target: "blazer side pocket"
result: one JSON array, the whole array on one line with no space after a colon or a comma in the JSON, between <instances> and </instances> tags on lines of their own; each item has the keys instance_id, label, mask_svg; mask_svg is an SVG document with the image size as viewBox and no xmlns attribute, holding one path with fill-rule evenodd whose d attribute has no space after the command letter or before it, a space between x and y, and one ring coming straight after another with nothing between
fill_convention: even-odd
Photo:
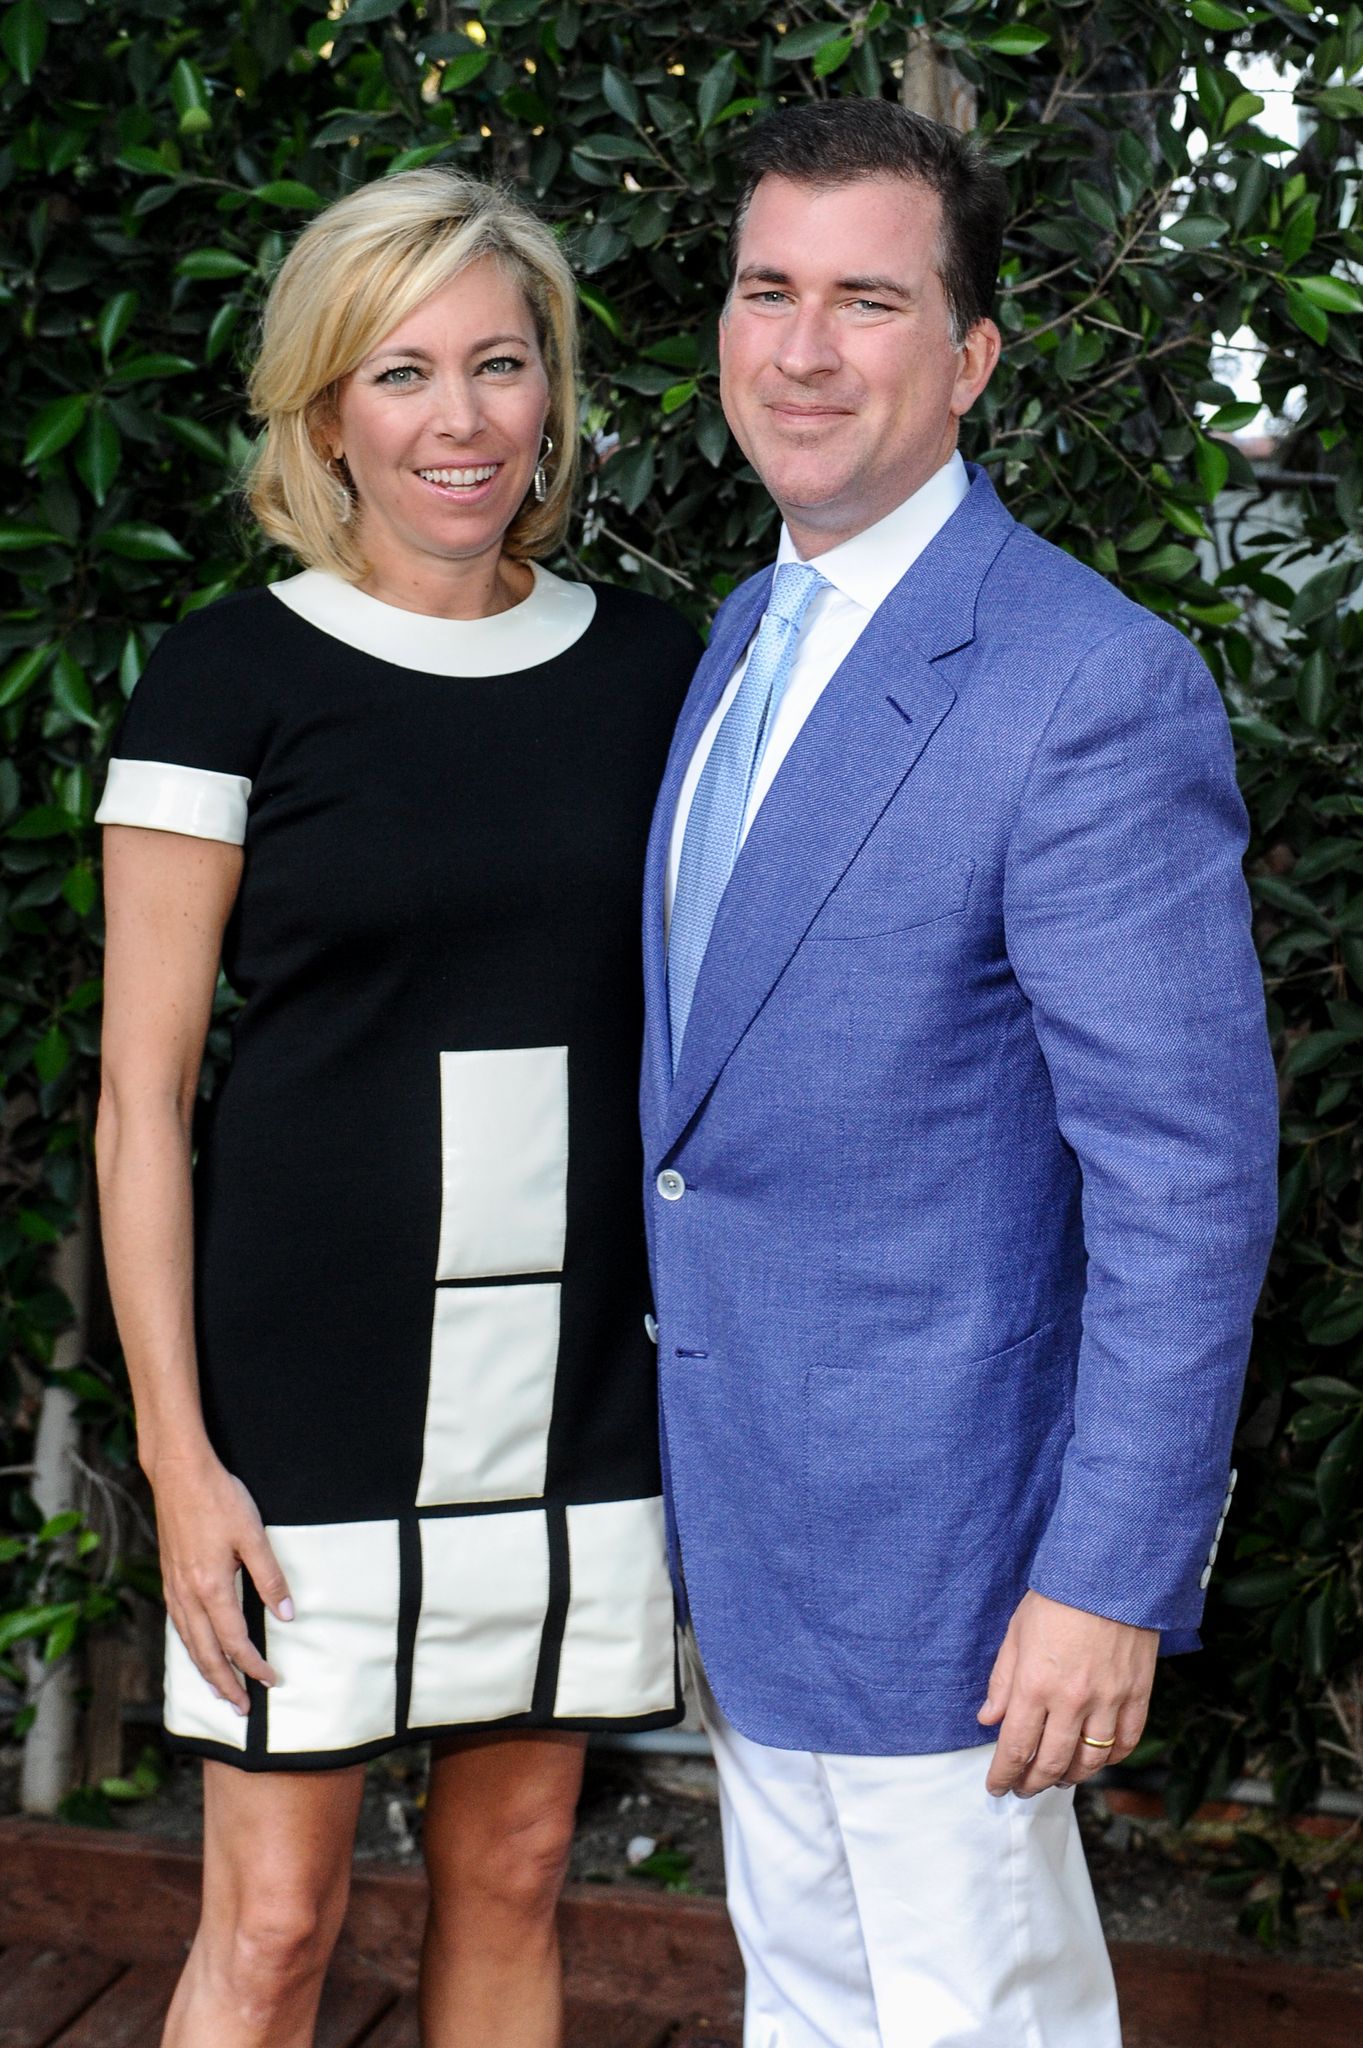
<instances>
[{"instance_id":1,"label":"blazer side pocket","mask_svg":"<svg viewBox=\"0 0 1363 2048\"><path fill-rule=\"evenodd\" d=\"M881 858L869 860L869 849L852 862L839 884L830 894L806 935L809 940L839 942L890 936L945 918L960 915L967 906L976 865L969 859L952 862L923 873L905 875Z\"/></svg>"}]
</instances>

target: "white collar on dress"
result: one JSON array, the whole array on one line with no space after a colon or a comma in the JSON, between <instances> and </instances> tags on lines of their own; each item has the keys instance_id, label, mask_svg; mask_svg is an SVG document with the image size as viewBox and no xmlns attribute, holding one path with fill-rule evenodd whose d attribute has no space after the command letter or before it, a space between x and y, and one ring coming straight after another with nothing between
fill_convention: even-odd
<instances>
[{"instance_id":1,"label":"white collar on dress","mask_svg":"<svg viewBox=\"0 0 1363 2048\"><path fill-rule=\"evenodd\" d=\"M948 461L908 498L878 522L826 552L809 558L828 582L869 613L876 610L968 494L970 481L960 454L954 451ZM783 523L776 565L802 560Z\"/></svg>"},{"instance_id":2,"label":"white collar on dress","mask_svg":"<svg viewBox=\"0 0 1363 2048\"><path fill-rule=\"evenodd\" d=\"M571 583L532 563L534 586L521 603L487 618L456 620L412 611L378 600L330 572L307 570L267 586L273 596L317 629L376 659L410 670L453 677L482 677L509 674L544 664L565 652L586 632L596 610L596 591L584 584Z\"/></svg>"}]
</instances>

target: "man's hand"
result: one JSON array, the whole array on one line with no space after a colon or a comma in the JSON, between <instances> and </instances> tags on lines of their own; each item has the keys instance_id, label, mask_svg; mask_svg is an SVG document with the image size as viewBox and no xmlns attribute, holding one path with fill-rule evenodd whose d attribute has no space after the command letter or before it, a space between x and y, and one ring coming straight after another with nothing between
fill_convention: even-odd
<instances>
[{"instance_id":1,"label":"man's hand","mask_svg":"<svg viewBox=\"0 0 1363 2048\"><path fill-rule=\"evenodd\" d=\"M1159 1632L1112 1621L1028 1591L1017 1607L993 1667L986 1701L977 1718L986 1726L1001 1724L986 1788L997 1797L1011 1791L1024 1798L1056 1784L1076 1785L1109 1763L1121 1761L1135 1748L1145 1724L1159 1643ZM1086 1735L1103 1744L1115 1737L1110 1747L1095 1747L1080 1740Z\"/></svg>"}]
</instances>

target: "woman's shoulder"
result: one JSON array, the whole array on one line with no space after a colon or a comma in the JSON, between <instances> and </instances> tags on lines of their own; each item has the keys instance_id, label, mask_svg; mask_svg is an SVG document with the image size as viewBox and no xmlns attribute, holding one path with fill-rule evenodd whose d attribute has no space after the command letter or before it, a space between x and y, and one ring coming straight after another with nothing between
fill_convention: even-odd
<instances>
[{"instance_id":1,"label":"woman's shoulder","mask_svg":"<svg viewBox=\"0 0 1363 2048\"><path fill-rule=\"evenodd\" d=\"M620 584L592 581L597 604L594 626L598 638L614 642L623 656L637 660L641 651L647 654L650 673L669 679L679 674L688 683L703 650L702 638L694 625L677 606L650 593Z\"/></svg>"},{"instance_id":2,"label":"woman's shoulder","mask_svg":"<svg viewBox=\"0 0 1363 2048\"><path fill-rule=\"evenodd\" d=\"M199 662L219 650L239 657L244 648L265 650L278 645L274 634L283 610L267 584L225 592L183 614L157 638L157 650L162 656L180 654Z\"/></svg>"}]
</instances>

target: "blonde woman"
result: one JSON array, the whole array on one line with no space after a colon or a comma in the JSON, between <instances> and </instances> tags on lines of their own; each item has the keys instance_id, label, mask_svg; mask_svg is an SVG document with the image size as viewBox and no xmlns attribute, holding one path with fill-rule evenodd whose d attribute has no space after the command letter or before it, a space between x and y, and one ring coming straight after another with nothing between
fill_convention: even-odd
<instances>
[{"instance_id":1,"label":"blonde woman","mask_svg":"<svg viewBox=\"0 0 1363 2048\"><path fill-rule=\"evenodd\" d=\"M650 809L698 643L688 625L646 596L561 579L538 566L566 531L576 443L574 284L551 234L506 194L430 167L357 190L307 226L273 285L250 394L262 431L251 499L262 528L304 564L301 574L212 603L164 634L131 701L106 788L107 1002L98 1156L107 1259L157 1511L168 1610L166 1724L172 1744L205 1759L205 1911L164 2036L176 2048L305 2048L341 1916L365 1761L417 1739L433 1745L424 1841L432 1888L420 2000L426 2048L552 2048L562 2024L554 1920L589 1730L668 1725L678 1714L672 1602L665 1556L635 1115L640 1018L637 904ZM232 1062L197 1141L191 1206L191 1112L219 963L242 998Z\"/></svg>"}]
</instances>

